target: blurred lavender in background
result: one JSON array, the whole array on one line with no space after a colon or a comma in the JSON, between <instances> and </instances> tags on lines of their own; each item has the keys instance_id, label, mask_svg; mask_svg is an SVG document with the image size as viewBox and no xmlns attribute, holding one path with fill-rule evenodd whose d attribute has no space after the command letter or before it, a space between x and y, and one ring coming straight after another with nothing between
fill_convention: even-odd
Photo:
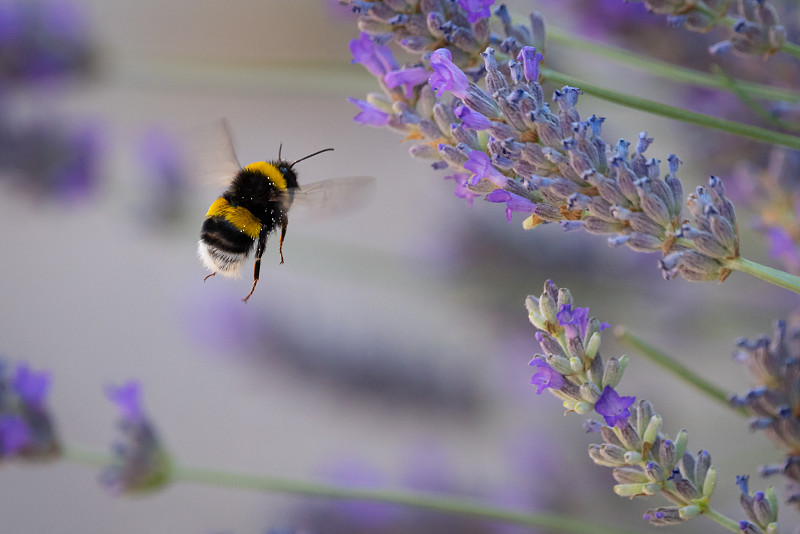
<instances>
[{"instance_id":1,"label":"blurred lavender in background","mask_svg":"<svg viewBox=\"0 0 800 534\"><path fill-rule=\"evenodd\" d=\"M88 197L95 191L99 177L98 161L101 146L99 126L85 120L81 124L59 118L55 102L71 83L87 80L95 57L83 11L74 3L62 0L33 2L7 0L0 4L0 180L8 182L12 188L36 199L47 198L70 201Z\"/></svg>"}]
</instances>

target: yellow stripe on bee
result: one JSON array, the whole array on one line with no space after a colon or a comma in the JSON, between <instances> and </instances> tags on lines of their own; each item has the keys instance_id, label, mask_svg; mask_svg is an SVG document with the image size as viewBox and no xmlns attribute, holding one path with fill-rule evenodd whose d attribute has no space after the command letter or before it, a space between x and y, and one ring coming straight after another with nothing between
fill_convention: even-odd
<instances>
[{"instance_id":1,"label":"yellow stripe on bee","mask_svg":"<svg viewBox=\"0 0 800 534\"><path fill-rule=\"evenodd\" d=\"M265 161L250 163L252 164L246 165L245 170L256 172L258 172L264 175L274 184L277 189L282 190L287 189L286 181L282 174L277 167Z\"/></svg>"},{"instance_id":2,"label":"yellow stripe on bee","mask_svg":"<svg viewBox=\"0 0 800 534\"><path fill-rule=\"evenodd\" d=\"M227 200L223 197L218 197L209 208L205 218L218 217L222 217L251 238L256 239L260 234L262 227L262 223L247 209L241 206L231 206Z\"/></svg>"}]
</instances>

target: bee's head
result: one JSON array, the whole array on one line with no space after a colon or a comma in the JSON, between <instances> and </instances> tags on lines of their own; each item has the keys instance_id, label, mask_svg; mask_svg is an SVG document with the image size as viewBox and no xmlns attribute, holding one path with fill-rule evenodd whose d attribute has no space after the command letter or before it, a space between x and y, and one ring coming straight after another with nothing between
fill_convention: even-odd
<instances>
[{"instance_id":1,"label":"bee's head","mask_svg":"<svg viewBox=\"0 0 800 534\"><path fill-rule=\"evenodd\" d=\"M278 159L275 165L284 177L287 185L287 189L297 189L298 187L296 174L293 169L293 166L302 161L317 155L321 153L334 150L332 148L328 148L320 150L296 160L291 163L281 158L282 142L279 146L279 150Z\"/></svg>"},{"instance_id":2,"label":"bee's head","mask_svg":"<svg viewBox=\"0 0 800 534\"><path fill-rule=\"evenodd\" d=\"M294 189L298 188L297 178L296 174L292 168L293 163L283 160L277 160L274 164L277 168L285 180L287 189Z\"/></svg>"}]
</instances>

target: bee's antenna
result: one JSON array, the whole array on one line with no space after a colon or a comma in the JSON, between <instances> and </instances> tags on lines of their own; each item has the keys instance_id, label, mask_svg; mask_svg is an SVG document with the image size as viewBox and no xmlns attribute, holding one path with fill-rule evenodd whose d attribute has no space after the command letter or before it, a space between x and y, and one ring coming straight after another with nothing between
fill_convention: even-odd
<instances>
[{"instance_id":1,"label":"bee's antenna","mask_svg":"<svg viewBox=\"0 0 800 534\"><path fill-rule=\"evenodd\" d=\"M281 159L282 143L282 141L279 146L279 151L278 158L279 162Z\"/></svg>"},{"instance_id":2,"label":"bee's antenna","mask_svg":"<svg viewBox=\"0 0 800 534\"><path fill-rule=\"evenodd\" d=\"M332 148L327 148L318 151L306 156L292 162L289 166L290 168L301 161L305 160L321 153L335 150Z\"/></svg>"}]
</instances>

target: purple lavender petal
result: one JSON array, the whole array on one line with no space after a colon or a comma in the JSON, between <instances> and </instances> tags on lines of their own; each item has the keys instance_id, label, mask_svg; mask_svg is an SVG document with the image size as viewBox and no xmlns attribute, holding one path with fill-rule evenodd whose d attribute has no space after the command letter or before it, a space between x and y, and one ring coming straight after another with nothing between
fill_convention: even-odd
<instances>
[{"instance_id":1,"label":"purple lavender petal","mask_svg":"<svg viewBox=\"0 0 800 534\"><path fill-rule=\"evenodd\" d=\"M436 90L436 95L440 98L445 91L449 91L456 96L463 99L466 95L469 84L467 77L452 61L452 54L447 48L441 48L430 54L430 64L434 71L430 76L428 82L432 89Z\"/></svg>"},{"instance_id":2,"label":"purple lavender petal","mask_svg":"<svg viewBox=\"0 0 800 534\"><path fill-rule=\"evenodd\" d=\"M487 129L491 126L491 122L487 117L480 113L471 110L467 107L463 105L459 105L454 109L454 113L462 122L465 127L475 130L483 130Z\"/></svg>"},{"instance_id":3,"label":"purple lavender petal","mask_svg":"<svg viewBox=\"0 0 800 534\"><path fill-rule=\"evenodd\" d=\"M528 364L535 367L536 371L531 380L531 384L536 385L537 387L537 394L541 394L545 389L550 388L557 390L564 386L564 376L557 372L544 361L540 359L535 358Z\"/></svg>"},{"instance_id":4,"label":"purple lavender petal","mask_svg":"<svg viewBox=\"0 0 800 534\"><path fill-rule=\"evenodd\" d=\"M23 402L28 405L33 407L40 408L44 403L50 387L51 381L51 374L47 371L34 371L26 364L18 364L13 382L14 390Z\"/></svg>"},{"instance_id":5,"label":"purple lavender petal","mask_svg":"<svg viewBox=\"0 0 800 534\"><path fill-rule=\"evenodd\" d=\"M612 427L625 422L630 415L629 407L636 401L635 397L631 396L621 397L611 386L606 386L596 403L594 408L596 412L604 417L606 424Z\"/></svg>"},{"instance_id":6,"label":"purple lavender petal","mask_svg":"<svg viewBox=\"0 0 800 534\"><path fill-rule=\"evenodd\" d=\"M482 178L490 181L499 187L504 187L509 179L501 173L492 165L488 155L478 150L474 150L470 152L468 161L464 163L463 167L473 173L472 185L477 184Z\"/></svg>"},{"instance_id":7,"label":"purple lavender petal","mask_svg":"<svg viewBox=\"0 0 800 534\"><path fill-rule=\"evenodd\" d=\"M480 18L487 18L491 16L490 7L494 4L495 0L458 0L458 4L467 12L467 19L470 24L477 22Z\"/></svg>"},{"instance_id":8,"label":"purple lavender petal","mask_svg":"<svg viewBox=\"0 0 800 534\"><path fill-rule=\"evenodd\" d=\"M374 42L367 33L361 32L359 38L350 41L349 46L353 58L352 63L361 63L373 76L380 77L384 75L389 71L397 69L398 65L390 48L385 45L379 45Z\"/></svg>"},{"instance_id":9,"label":"purple lavender petal","mask_svg":"<svg viewBox=\"0 0 800 534\"><path fill-rule=\"evenodd\" d=\"M351 97L347 97L349 102L358 106L362 110L354 118L355 121L365 125L369 125L373 126L382 127L387 125L390 119L390 115L372 104L366 101Z\"/></svg>"},{"instance_id":10,"label":"purple lavender petal","mask_svg":"<svg viewBox=\"0 0 800 534\"><path fill-rule=\"evenodd\" d=\"M141 387L138 381L131 380L120 386L111 385L106 388L106 397L117 406L123 419L130 421L140 421L144 419L144 416L141 403Z\"/></svg>"},{"instance_id":11,"label":"purple lavender petal","mask_svg":"<svg viewBox=\"0 0 800 534\"><path fill-rule=\"evenodd\" d=\"M469 177L466 173L457 173L457 174L446 176L445 179L453 179L456 183L455 195L459 198L465 199L471 207L474 203L474 198L479 197L481 194L470 191L468 187Z\"/></svg>"},{"instance_id":12,"label":"purple lavender petal","mask_svg":"<svg viewBox=\"0 0 800 534\"><path fill-rule=\"evenodd\" d=\"M0 454L3 456L10 456L15 454L31 443L32 438L29 426L21 417L12 415L2 415L0 418Z\"/></svg>"},{"instance_id":13,"label":"purple lavender petal","mask_svg":"<svg viewBox=\"0 0 800 534\"><path fill-rule=\"evenodd\" d=\"M427 82L430 75L428 69L421 67L408 68L390 71L384 75L383 79L388 88L394 88L401 85L405 85L405 94L406 98L412 98L414 89L417 86Z\"/></svg>"}]
</instances>

